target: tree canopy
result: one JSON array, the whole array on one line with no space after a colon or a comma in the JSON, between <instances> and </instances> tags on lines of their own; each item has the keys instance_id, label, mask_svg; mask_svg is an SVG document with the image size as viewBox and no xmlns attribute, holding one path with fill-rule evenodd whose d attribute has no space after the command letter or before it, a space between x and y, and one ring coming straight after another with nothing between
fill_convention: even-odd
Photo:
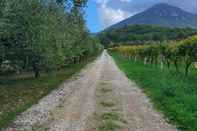
<instances>
[{"instance_id":1,"label":"tree canopy","mask_svg":"<svg viewBox=\"0 0 197 131\"><path fill-rule=\"evenodd\" d=\"M92 55L99 51L100 47L98 41L94 38L90 36L88 30L86 29L85 22L83 16L84 13L83 8L87 1L85 0L16 0L12 1L2 0L0 2L0 64L1 66L6 63L10 63L15 70L22 71L29 71L33 70L37 76L40 70L58 69L66 65L80 61L83 57L87 57Z\"/></svg>"}]
</instances>

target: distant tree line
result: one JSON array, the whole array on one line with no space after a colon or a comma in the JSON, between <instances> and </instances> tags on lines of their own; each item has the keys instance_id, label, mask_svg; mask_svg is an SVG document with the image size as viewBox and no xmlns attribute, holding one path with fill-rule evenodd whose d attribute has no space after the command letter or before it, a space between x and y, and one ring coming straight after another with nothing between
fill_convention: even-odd
<instances>
[{"instance_id":1,"label":"distant tree line","mask_svg":"<svg viewBox=\"0 0 197 131\"><path fill-rule=\"evenodd\" d=\"M99 36L103 45L107 46L111 44L111 45L116 44L139 44L143 44L147 42L157 41L172 40L179 40L187 38L187 37L192 35L197 34L197 30L196 30L189 28L173 28L156 26L146 25L129 25L131 26L126 26L122 28L116 29L110 29L105 30L99 34Z\"/></svg>"},{"instance_id":2,"label":"distant tree line","mask_svg":"<svg viewBox=\"0 0 197 131\"><path fill-rule=\"evenodd\" d=\"M67 65L80 62L80 61L89 57L97 54L101 49L101 47L98 40L90 36L88 30L86 29L85 22L83 17L84 13L84 7L87 1L85 0L0 0L0 72L4 72L8 67L18 72L29 71L34 71L35 77L39 77L40 71L43 70L49 71L52 70L57 70Z\"/></svg>"}]
</instances>

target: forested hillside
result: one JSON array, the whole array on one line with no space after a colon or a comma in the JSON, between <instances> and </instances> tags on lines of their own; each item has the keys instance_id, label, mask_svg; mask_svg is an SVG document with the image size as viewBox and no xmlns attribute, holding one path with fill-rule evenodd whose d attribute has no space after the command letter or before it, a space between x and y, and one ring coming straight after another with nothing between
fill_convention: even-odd
<instances>
[{"instance_id":1,"label":"forested hillside","mask_svg":"<svg viewBox=\"0 0 197 131\"><path fill-rule=\"evenodd\" d=\"M87 28L86 30L85 22L83 16L84 13L83 8L86 4L86 0L19 0L1 0L0 3L0 66L1 64L0 72L3 73L12 72L16 72L20 73L26 71L33 71L36 77L38 77L41 70L47 71L59 69L67 65L75 63L79 61L95 54L99 51L100 46L97 40L89 35Z\"/></svg>"},{"instance_id":2,"label":"forested hillside","mask_svg":"<svg viewBox=\"0 0 197 131\"><path fill-rule=\"evenodd\" d=\"M153 41L175 40L177 40L184 39L197 33L197 30L196 30L189 28L171 28L158 26L142 25L129 25L131 26L126 26L122 28L105 30L99 34L102 44L106 45L126 44L139 44L150 43Z\"/></svg>"}]
</instances>

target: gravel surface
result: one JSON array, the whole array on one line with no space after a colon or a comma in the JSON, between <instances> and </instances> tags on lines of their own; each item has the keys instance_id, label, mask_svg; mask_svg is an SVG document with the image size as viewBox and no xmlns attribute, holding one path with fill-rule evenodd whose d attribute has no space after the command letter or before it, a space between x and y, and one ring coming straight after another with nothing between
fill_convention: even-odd
<instances>
[{"instance_id":1,"label":"gravel surface","mask_svg":"<svg viewBox=\"0 0 197 131\"><path fill-rule=\"evenodd\" d=\"M108 81L110 86L113 87L114 92L116 96L116 97L120 99L121 103L118 104L122 105L122 108L124 117L123 119L128 123L120 130L123 131L176 131L177 129L171 125L166 122L163 118L163 115L159 113L155 110L154 109L149 99L137 85L133 82L128 79L123 72L119 69L115 63L109 55L106 55L106 59L107 59L104 67L105 76L102 81Z\"/></svg>"},{"instance_id":2,"label":"gravel surface","mask_svg":"<svg viewBox=\"0 0 197 131\"><path fill-rule=\"evenodd\" d=\"M110 56L109 56L105 50L104 52L96 61L89 65L77 75L76 75L71 79L62 84L60 88L54 91L50 94L41 100L39 103L17 117L15 121L5 131L64 131L99 131L100 120L95 116L111 110L116 111L121 114L121 119L125 121L118 130L123 131L176 131L176 128L169 124L164 120L162 115L153 109L152 104L142 91L120 71ZM105 101L109 101L114 103L113 107L103 107L98 104Z\"/></svg>"}]
</instances>

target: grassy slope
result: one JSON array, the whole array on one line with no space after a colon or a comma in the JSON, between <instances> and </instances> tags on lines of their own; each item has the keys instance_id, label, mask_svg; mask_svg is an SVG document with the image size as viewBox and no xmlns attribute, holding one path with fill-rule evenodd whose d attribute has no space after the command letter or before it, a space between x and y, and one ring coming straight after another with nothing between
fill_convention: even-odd
<instances>
[{"instance_id":1,"label":"grassy slope","mask_svg":"<svg viewBox=\"0 0 197 131\"><path fill-rule=\"evenodd\" d=\"M130 61L119 54L117 53L112 53L112 55L116 62L120 68L122 70L125 72L129 79L134 80L144 91L152 100L156 108L164 113L167 118L179 128L182 130L187 131L197 131L197 70L193 69L190 74L188 78L183 77L183 75L178 76L170 74L168 70L161 71L159 68L152 67L149 65L145 65L141 63L137 63Z\"/></svg>"},{"instance_id":2,"label":"grassy slope","mask_svg":"<svg viewBox=\"0 0 197 131\"><path fill-rule=\"evenodd\" d=\"M56 88L64 81L84 67L87 63L88 62L83 62L83 63L70 66L66 68L65 69L55 73L45 74L42 73L41 77L38 79L34 79L32 75L33 74L23 74L19 76L5 77L0 77L0 129L6 127L10 122L12 120L16 117L16 115L24 111L29 108L34 104L38 102L42 97L47 95L49 93L54 89Z\"/></svg>"}]
</instances>

